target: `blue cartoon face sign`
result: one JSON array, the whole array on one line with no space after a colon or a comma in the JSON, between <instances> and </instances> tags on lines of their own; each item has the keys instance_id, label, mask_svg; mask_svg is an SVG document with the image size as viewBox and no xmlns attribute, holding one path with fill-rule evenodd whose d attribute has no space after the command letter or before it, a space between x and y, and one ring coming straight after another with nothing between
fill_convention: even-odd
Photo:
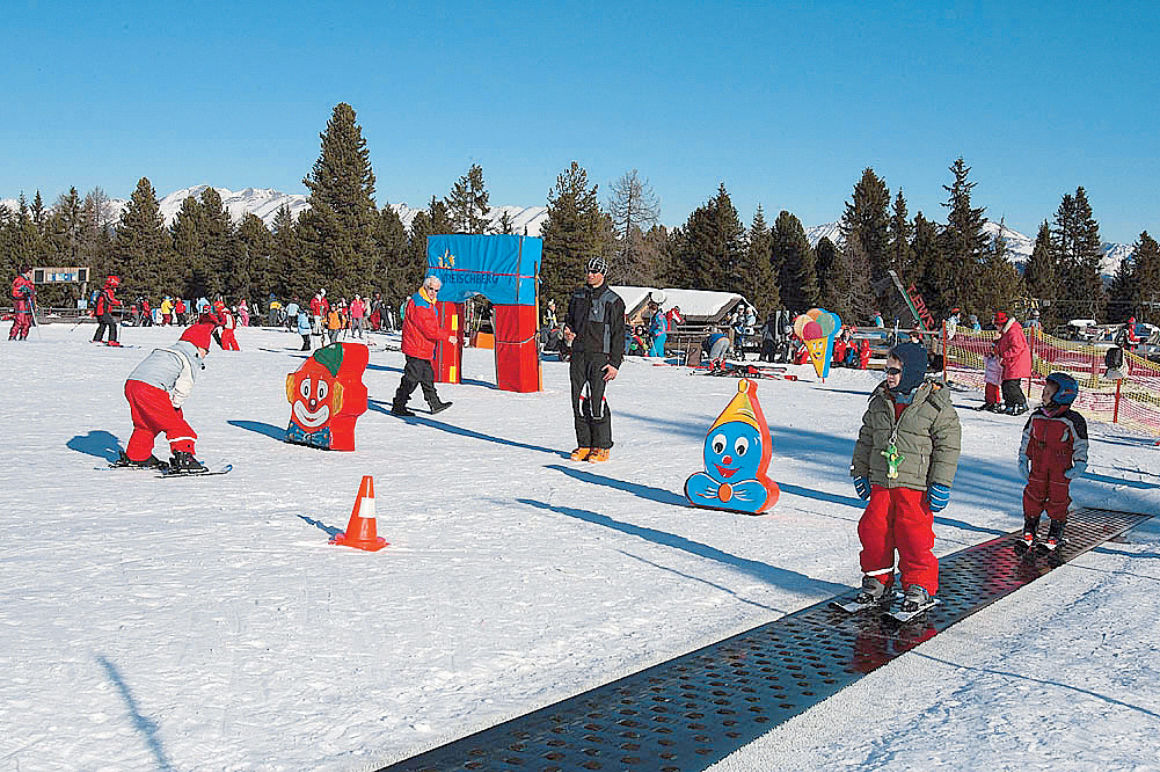
<instances>
[{"instance_id":1,"label":"blue cartoon face sign","mask_svg":"<svg viewBox=\"0 0 1160 772\"><path fill-rule=\"evenodd\" d=\"M780 494L778 486L765 475L771 455L771 440L768 428L756 396L756 384L744 379L738 383L738 392L710 429L703 445L704 471L691 475L685 483L685 496L694 506L758 514L773 506Z\"/></svg>"},{"instance_id":2,"label":"blue cartoon face sign","mask_svg":"<svg viewBox=\"0 0 1160 772\"><path fill-rule=\"evenodd\" d=\"M756 478L761 458L762 441L759 432L749 424L739 421L730 421L717 426L705 440L703 456L707 473L721 483Z\"/></svg>"}]
</instances>

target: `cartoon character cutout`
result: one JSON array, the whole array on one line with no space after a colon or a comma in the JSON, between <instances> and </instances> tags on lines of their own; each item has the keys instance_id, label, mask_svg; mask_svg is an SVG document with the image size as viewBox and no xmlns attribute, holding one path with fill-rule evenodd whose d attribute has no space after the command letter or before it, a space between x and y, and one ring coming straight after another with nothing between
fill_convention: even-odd
<instances>
[{"instance_id":1,"label":"cartoon character cutout","mask_svg":"<svg viewBox=\"0 0 1160 772\"><path fill-rule=\"evenodd\" d=\"M361 382L370 356L366 345L350 343L335 343L317 351L293 373L286 377L286 396L291 405L291 416L285 437L285 442L332 450L355 451L355 424L359 416L367 411L367 387Z\"/></svg>"},{"instance_id":2,"label":"cartoon character cutout","mask_svg":"<svg viewBox=\"0 0 1160 772\"><path fill-rule=\"evenodd\" d=\"M698 507L758 514L773 506L781 495L777 484L765 475L771 456L771 437L756 395L757 383L742 378L738 383L738 392L718 417L706 436L703 451L705 470L689 477L685 485L685 494L690 503Z\"/></svg>"}]
</instances>

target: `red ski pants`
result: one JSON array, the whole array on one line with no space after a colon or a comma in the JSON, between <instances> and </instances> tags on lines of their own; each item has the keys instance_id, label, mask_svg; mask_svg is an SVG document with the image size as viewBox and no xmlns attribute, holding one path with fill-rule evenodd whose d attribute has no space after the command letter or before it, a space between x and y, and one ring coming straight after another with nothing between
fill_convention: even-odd
<instances>
[{"instance_id":1,"label":"red ski pants","mask_svg":"<svg viewBox=\"0 0 1160 772\"><path fill-rule=\"evenodd\" d=\"M1063 468L1054 468L1049 466L1041 471L1033 469L1023 492L1023 506L1025 518L1037 518L1044 510L1051 519L1066 521L1070 504L1070 480L1065 477Z\"/></svg>"},{"instance_id":2,"label":"red ski pants","mask_svg":"<svg viewBox=\"0 0 1160 772\"><path fill-rule=\"evenodd\" d=\"M225 328L221 330L221 341L220 345L223 350L229 350L238 351L240 349L236 340L234 329Z\"/></svg>"},{"instance_id":3,"label":"red ski pants","mask_svg":"<svg viewBox=\"0 0 1160 772\"><path fill-rule=\"evenodd\" d=\"M934 596L938 590L938 562L932 551L934 542L933 516L923 491L906 488L889 488L873 485L870 499L858 525L858 532L861 543L860 563L863 574L875 576L886 585L892 584L896 550L898 557L898 567L904 589L917 584Z\"/></svg>"},{"instance_id":4,"label":"red ski pants","mask_svg":"<svg viewBox=\"0 0 1160 772\"><path fill-rule=\"evenodd\" d=\"M151 456L157 435L164 432L173 452L182 451L194 453L197 435L185 421L180 409L174 408L166 391L140 381L128 380L125 386L125 394L130 406L134 430L127 446L126 454L130 460L139 462L146 460Z\"/></svg>"},{"instance_id":5,"label":"red ski pants","mask_svg":"<svg viewBox=\"0 0 1160 772\"><path fill-rule=\"evenodd\" d=\"M22 340L26 339L31 327L31 321L32 317L30 312L18 311L13 315L13 322L9 336L9 340Z\"/></svg>"}]
</instances>

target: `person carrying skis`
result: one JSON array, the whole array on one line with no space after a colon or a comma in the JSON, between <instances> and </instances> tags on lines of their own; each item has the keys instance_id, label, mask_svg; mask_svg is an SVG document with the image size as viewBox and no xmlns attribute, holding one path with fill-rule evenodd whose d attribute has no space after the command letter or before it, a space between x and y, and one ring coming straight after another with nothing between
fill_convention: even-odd
<instances>
[{"instance_id":1,"label":"person carrying skis","mask_svg":"<svg viewBox=\"0 0 1160 772\"><path fill-rule=\"evenodd\" d=\"M608 287L604 279L609 265L601 256L588 260L585 286L574 291L570 298L563 329L564 340L571 346L570 369L571 397L577 446L570 455L571 460L598 463L607 462L613 444L610 413L604 395L608 383L616 378L625 356L625 307L623 299Z\"/></svg>"},{"instance_id":2,"label":"person carrying skis","mask_svg":"<svg viewBox=\"0 0 1160 772\"><path fill-rule=\"evenodd\" d=\"M117 465L147 468L169 469L184 473L201 473L208 469L194 457L197 435L185 420L182 407L204 365L203 360L209 351L213 326L209 324L196 324L187 329L172 347L155 349L129 375L124 388L125 397L129 403L134 429L128 444ZM163 431L166 436L173 456L168 464L151 455L157 435Z\"/></svg>"},{"instance_id":3,"label":"person carrying skis","mask_svg":"<svg viewBox=\"0 0 1160 772\"><path fill-rule=\"evenodd\" d=\"M927 353L923 346L904 342L892 349L887 359L886 378L871 394L852 458L851 473L857 494L868 503L857 528L861 545L860 562L864 577L856 603L888 603L895 572L895 552L904 594L902 613L914 613L933 605L938 589L938 561L934 554L933 514L947 506L961 448L961 427L948 390L940 383L926 379Z\"/></svg>"},{"instance_id":4,"label":"person carrying skis","mask_svg":"<svg viewBox=\"0 0 1160 772\"><path fill-rule=\"evenodd\" d=\"M1078 384L1072 376L1061 372L1054 372L1047 376L1040 406L1032 412L1024 428L1019 454L1019 468L1026 485L1023 494L1024 527L1021 541L1016 544L1017 552L1024 553L1038 544L1046 552L1054 551L1062 542L1071 501L1069 493L1070 483L1086 471L1088 459L1088 433L1085 419L1070 407L1078 395ZM1046 511L1051 521L1046 541L1037 543L1037 533L1041 514Z\"/></svg>"},{"instance_id":5,"label":"person carrying skis","mask_svg":"<svg viewBox=\"0 0 1160 772\"><path fill-rule=\"evenodd\" d=\"M114 308L122 305L122 301L115 297L115 291L121 282L117 275L110 275L106 279L97 299L94 314L98 322L97 328L93 338L93 342L102 342L106 329L109 337L107 345L117 347L121 345L117 338L117 322L112 312Z\"/></svg>"},{"instance_id":6,"label":"person carrying skis","mask_svg":"<svg viewBox=\"0 0 1160 772\"><path fill-rule=\"evenodd\" d=\"M26 340L33 322L33 318L36 289L31 277L32 271L31 266L23 266L13 282L11 296L14 305L13 324L10 330L9 340Z\"/></svg>"}]
</instances>

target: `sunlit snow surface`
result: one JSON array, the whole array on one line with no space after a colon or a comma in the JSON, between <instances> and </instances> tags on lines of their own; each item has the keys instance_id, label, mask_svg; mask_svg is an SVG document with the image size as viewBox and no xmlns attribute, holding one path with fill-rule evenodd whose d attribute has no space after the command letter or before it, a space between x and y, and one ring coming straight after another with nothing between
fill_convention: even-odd
<instances>
[{"instance_id":1,"label":"sunlit snow surface","mask_svg":"<svg viewBox=\"0 0 1160 772\"><path fill-rule=\"evenodd\" d=\"M406 421L385 414L401 374L402 354L377 346L366 375L372 409L358 422L357 453L327 453L279 441L289 416L284 377L301 363L296 334L239 329L240 353L215 350L185 407L203 461L234 463L233 473L216 478L160 480L145 472L106 470L104 456L131 433L123 379L153 347L173 343L180 331L123 329L124 350L90 344L93 326L42 326L26 344L0 343L0 728L0 768L18 770L337 770L374 768L830 597L858 582L856 522L861 508L847 477L853 441L874 375L836 370L823 386L803 367L800 382L761 381L758 392L775 441L770 471L783 493L770 515L753 517L687 508L680 493L686 476L700 469L703 434L736 390L736 382L630 359L608 391L617 442L608 465L574 464L566 365L545 361L543 393L521 395L496 391L492 351L466 351L464 384L438 387L451 410ZM722 769L1157 769L1160 684L1160 523L1148 523L1121 543L1109 543L945 632L718 765ZM942 555L1020 527L1020 484L1014 460L1022 420L963 410L964 452L950 506L938 517L936 550ZM1078 504L1160 513L1160 448L1116 428L1093 424L1092 469L1072 490ZM327 545L330 534L345 527L361 478L374 475L379 532L391 546L370 554ZM960 408L979 405L978 393L955 392Z\"/></svg>"}]
</instances>

